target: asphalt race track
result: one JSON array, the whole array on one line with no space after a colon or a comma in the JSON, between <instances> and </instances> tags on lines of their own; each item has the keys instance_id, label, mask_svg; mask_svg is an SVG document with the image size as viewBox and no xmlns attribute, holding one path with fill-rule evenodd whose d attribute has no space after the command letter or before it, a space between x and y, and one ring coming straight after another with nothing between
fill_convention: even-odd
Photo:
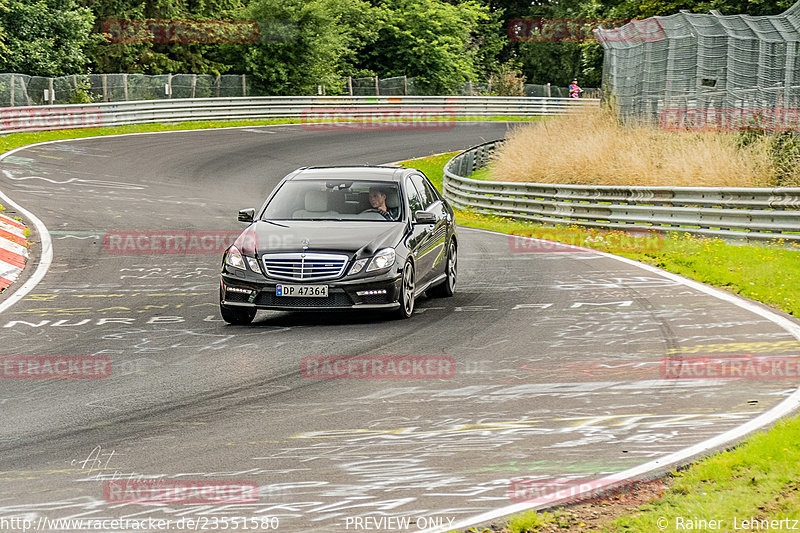
<instances>
[{"instance_id":1,"label":"asphalt race track","mask_svg":"<svg viewBox=\"0 0 800 533\"><path fill-rule=\"evenodd\" d=\"M18 151L0 162L0 190L41 219L52 237L54 261L42 283L0 316L0 353L10 356L109 356L113 370L106 379L0 379L0 517L205 519L205 531L226 531L208 525L221 517L277 517L280 531L354 531L357 516L373 530L399 530L362 519L410 518L409 532L461 520L516 503L512 479L594 479L663 457L736 427L779 404L796 390L796 380L663 379L662 360L673 355L799 355L798 340L773 321L671 278L598 254L580 251L535 253L500 235L461 228L457 293L452 299L418 298L415 316L405 322L374 314L306 314L260 312L252 327L227 326L218 315L218 277L221 254L108 253L102 236L111 231L240 230L236 210L259 205L281 177L297 167L311 165L381 163L463 148L506 135L506 123L461 124L449 131L307 131L297 125L104 138L49 144ZM451 356L456 364L454 376L434 379L311 379L300 373L303 356ZM222 505L181 503L154 505L105 500L104 485L108 480L252 482L260 488L257 502Z\"/></svg>"}]
</instances>

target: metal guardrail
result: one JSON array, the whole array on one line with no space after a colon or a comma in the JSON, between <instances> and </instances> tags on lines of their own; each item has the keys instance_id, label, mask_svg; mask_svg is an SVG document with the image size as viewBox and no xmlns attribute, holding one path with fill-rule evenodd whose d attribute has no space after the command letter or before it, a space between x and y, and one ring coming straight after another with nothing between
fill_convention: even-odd
<instances>
[{"instance_id":1,"label":"metal guardrail","mask_svg":"<svg viewBox=\"0 0 800 533\"><path fill-rule=\"evenodd\" d=\"M668 187L618 186L595 186L487 181L468 178L473 172L486 166L497 148L504 140L485 143L458 154L447 163L444 169L444 195L455 208L472 210L480 213L546 223L623 230L678 232L714 237L760 241L779 239L800 243L800 188Z\"/></svg>"},{"instance_id":2,"label":"metal guardrail","mask_svg":"<svg viewBox=\"0 0 800 533\"><path fill-rule=\"evenodd\" d=\"M588 99L522 97L440 96L322 97L250 97L160 100L50 106L14 107L0 109L0 133L136 124L218 120L246 120L280 118L298 118L310 121L338 119L397 120L467 117L510 116L540 116L559 115L597 107L600 100Z\"/></svg>"}]
</instances>

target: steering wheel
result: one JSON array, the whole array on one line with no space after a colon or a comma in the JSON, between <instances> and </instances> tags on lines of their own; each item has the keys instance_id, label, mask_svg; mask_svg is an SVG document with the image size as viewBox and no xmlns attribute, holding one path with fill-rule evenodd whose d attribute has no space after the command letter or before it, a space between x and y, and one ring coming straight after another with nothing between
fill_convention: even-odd
<instances>
[{"instance_id":1,"label":"steering wheel","mask_svg":"<svg viewBox=\"0 0 800 533\"><path fill-rule=\"evenodd\" d=\"M367 213L373 212L381 214L385 218L388 220L394 220L390 213L387 212L389 211L383 211L379 209L374 208L370 208L363 211L362 210L362 214Z\"/></svg>"}]
</instances>

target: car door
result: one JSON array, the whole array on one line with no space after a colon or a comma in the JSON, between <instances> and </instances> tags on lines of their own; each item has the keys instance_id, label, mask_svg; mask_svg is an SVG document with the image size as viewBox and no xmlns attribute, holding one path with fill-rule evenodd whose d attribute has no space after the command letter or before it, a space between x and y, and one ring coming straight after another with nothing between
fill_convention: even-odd
<instances>
[{"instance_id":1,"label":"car door","mask_svg":"<svg viewBox=\"0 0 800 533\"><path fill-rule=\"evenodd\" d=\"M409 246L416 259L416 283L417 287L424 285L431 277L430 270L433 264L433 258L430 252L430 236L434 226L429 224L420 224L414 222L414 216L416 212L425 210L422 199L411 178L406 178L404 186L405 193L408 203L410 218L412 222L412 233L409 242Z\"/></svg>"},{"instance_id":2,"label":"car door","mask_svg":"<svg viewBox=\"0 0 800 533\"><path fill-rule=\"evenodd\" d=\"M429 257L429 276L425 281L431 280L444 273L446 262L446 243L448 231L449 214L439 196L427 178L419 174L412 174L411 179L420 195L420 200L425 211L432 213L436 218L435 224L429 228L430 233L426 245L426 253Z\"/></svg>"}]
</instances>

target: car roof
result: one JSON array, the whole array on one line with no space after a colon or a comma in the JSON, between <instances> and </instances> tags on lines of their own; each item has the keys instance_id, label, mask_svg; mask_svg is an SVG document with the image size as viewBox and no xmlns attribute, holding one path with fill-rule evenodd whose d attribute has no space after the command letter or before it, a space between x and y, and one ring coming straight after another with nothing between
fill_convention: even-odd
<instances>
[{"instance_id":1,"label":"car roof","mask_svg":"<svg viewBox=\"0 0 800 533\"><path fill-rule=\"evenodd\" d=\"M298 169L288 176L287 179L297 180L300 179L312 179L329 178L340 179L345 178L349 180L382 180L399 181L414 170L402 167L388 166L375 166L366 165L362 166L336 166L314 167L306 167Z\"/></svg>"}]
</instances>

